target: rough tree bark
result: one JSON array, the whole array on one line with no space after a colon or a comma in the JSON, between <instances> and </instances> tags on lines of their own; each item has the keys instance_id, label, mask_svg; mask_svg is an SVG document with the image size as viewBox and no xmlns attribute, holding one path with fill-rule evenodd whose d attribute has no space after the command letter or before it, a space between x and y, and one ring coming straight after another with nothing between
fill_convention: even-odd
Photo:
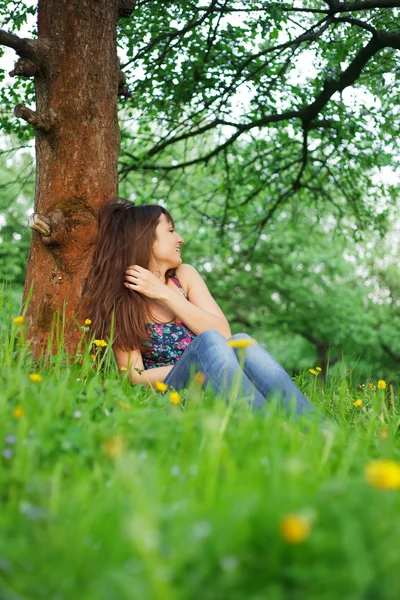
<instances>
[{"instance_id":1,"label":"rough tree bark","mask_svg":"<svg viewBox=\"0 0 400 600\"><path fill-rule=\"evenodd\" d=\"M38 40L22 40L4 33L0 42L13 48L21 57L11 75L35 77L36 111L18 104L14 113L36 128L36 188L34 214L30 221L33 232L24 294L25 299L33 283L33 292L26 315L34 353L38 356L45 345L57 310L65 311L66 340L69 351L74 353L85 315L80 313L82 291L97 236L97 215L104 202L117 194L117 163L120 141L117 113L118 88L121 76L117 55L116 24L119 16L127 16L134 8L133 0L38 0Z\"/></svg>"}]
</instances>

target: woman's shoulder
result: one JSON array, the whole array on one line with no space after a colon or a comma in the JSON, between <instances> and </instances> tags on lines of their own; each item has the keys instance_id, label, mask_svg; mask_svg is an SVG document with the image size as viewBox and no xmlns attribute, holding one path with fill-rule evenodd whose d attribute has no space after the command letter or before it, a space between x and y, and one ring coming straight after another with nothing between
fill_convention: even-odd
<instances>
[{"instance_id":1,"label":"woman's shoulder","mask_svg":"<svg viewBox=\"0 0 400 600\"><path fill-rule=\"evenodd\" d=\"M193 274L196 270L191 264L183 263L177 267L175 272L175 276L179 281L185 292L187 294L190 286L190 282L193 276Z\"/></svg>"},{"instance_id":2,"label":"woman's shoulder","mask_svg":"<svg viewBox=\"0 0 400 600\"><path fill-rule=\"evenodd\" d=\"M175 274L178 278L188 276L195 271L195 268L191 265L187 263L183 263L177 267L175 273Z\"/></svg>"}]
</instances>

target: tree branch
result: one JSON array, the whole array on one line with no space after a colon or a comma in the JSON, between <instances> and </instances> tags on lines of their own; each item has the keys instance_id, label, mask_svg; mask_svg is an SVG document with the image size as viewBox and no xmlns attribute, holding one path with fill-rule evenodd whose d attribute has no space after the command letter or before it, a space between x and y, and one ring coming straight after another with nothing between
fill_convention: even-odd
<instances>
[{"instance_id":1,"label":"tree branch","mask_svg":"<svg viewBox=\"0 0 400 600\"><path fill-rule=\"evenodd\" d=\"M304 124L311 123L318 115L336 92L340 92L351 85L357 80L368 61L386 45L382 43L381 36L374 36L365 47L361 49L347 69L341 73L340 77L336 80L327 80L324 82L323 89L312 104L300 110L298 115L302 120Z\"/></svg>"},{"instance_id":2,"label":"tree branch","mask_svg":"<svg viewBox=\"0 0 400 600\"><path fill-rule=\"evenodd\" d=\"M43 236L48 237L51 235L51 219L45 216L46 215L41 215L37 213L33 213L30 217L28 222L28 226L33 230L37 231L39 233Z\"/></svg>"},{"instance_id":3,"label":"tree branch","mask_svg":"<svg viewBox=\"0 0 400 600\"><path fill-rule=\"evenodd\" d=\"M295 47L305 42L315 41L325 32L331 21L324 18L310 28L307 32L303 33L295 39L266 49L256 54L252 55L245 60L236 71L235 78L237 78L250 63L254 60L273 52L282 52L288 48ZM213 121L203 126L198 128L173 137L164 136L150 151L147 156L147 159L159 153L166 147L170 145L199 135L209 130L214 128L218 125L226 125L234 127L238 127L238 124L218 118ZM238 85L230 85L222 91L225 94L233 92L237 89ZM262 64L258 69L264 68L266 64ZM282 69L286 68L288 64L285 64ZM173 168L180 168L179 165ZM315 29L322 25L318 30Z\"/></svg>"},{"instance_id":4,"label":"tree branch","mask_svg":"<svg viewBox=\"0 0 400 600\"><path fill-rule=\"evenodd\" d=\"M348 12L352 12L375 9L390 8L396 8L400 7L400 0L360 0L351 2L345 1L335 0L331 0L329 4L331 8L330 12L334 14L339 13Z\"/></svg>"},{"instance_id":5,"label":"tree branch","mask_svg":"<svg viewBox=\"0 0 400 600\"><path fill-rule=\"evenodd\" d=\"M177 37L184 35L199 25L201 25L212 11L218 0L212 0L210 5L204 15L198 19L189 21L189 22L186 26L179 30L168 31L161 34L152 40L141 50L131 59L127 62L121 67L123 69L132 63L133 63L139 59L161 41Z\"/></svg>"},{"instance_id":6,"label":"tree branch","mask_svg":"<svg viewBox=\"0 0 400 600\"><path fill-rule=\"evenodd\" d=\"M269 11L272 8L276 7L285 12L307 13L316 14L328 14L330 11L327 9L299 8L293 7L288 7L279 3L268 3L268 6L263 6L259 8L255 7L250 8L240 7L233 8L223 7L217 7L212 11L215 13L221 13L225 14L236 13L249 13ZM202 11L207 10L207 7L201 6L197 8L198 11Z\"/></svg>"},{"instance_id":7,"label":"tree branch","mask_svg":"<svg viewBox=\"0 0 400 600\"><path fill-rule=\"evenodd\" d=\"M378 31L371 25L359 19L356 19L352 17L334 17L332 22L339 23L347 23L361 28L370 32L374 36L378 34Z\"/></svg>"},{"instance_id":8,"label":"tree branch","mask_svg":"<svg viewBox=\"0 0 400 600\"><path fill-rule=\"evenodd\" d=\"M269 11L274 7L285 13L298 13L321 14L334 14L346 12L352 12L385 8L396 8L400 7L400 0L362 0L350 2L337 0L333 0L325 3L330 7L326 9L291 7L285 4L277 2L265 4L264 6L248 8L244 7L229 8L217 7L212 11L216 13L222 12L223 14L236 13L234 12L243 13L262 12ZM199 6L198 11L208 10L205 6Z\"/></svg>"},{"instance_id":9,"label":"tree branch","mask_svg":"<svg viewBox=\"0 0 400 600\"><path fill-rule=\"evenodd\" d=\"M44 118L34 111L28 108L21 104L19 104L15 107L14 112L15 116L24 120L31 124L35 129L43 131L47 133L49 132L53 124L52 119L48 119Z\"/></svg>"},{"instance_id":10,"label":"tree branch","mask_svg":"<svg viewBox=\"0 0 400 600\"><path fill-rule=\"evenodd\" d=\"M7 32L3 30L0 30L0 45L2 45L13 49L19 56L30 59L34 61L36 58L36 53L34 49L35 42L36 41L24 38L20 38L13 34Z\"/></svg>"},{"instance_id":11,"label":"tree branch","mask_svg":"<svg viewBox=\"0 0 400 600\"><path fill-rule=\"evenodd\" d=\"M153 156L166 147L181 140L188 139L214 128L218 125L230 126L236 128L236 132L224 142L207 154L191 160L182 162L175 165L137 165L136 168L171 170L182 168L203 162L207 163L211 159L234 142L245 132L272 124L291 120L295 118L301 118L303 129L307 131L315 127L312 124L335 93L340 92L351 85L357 80L365 66L372 57L385 47L400 49L400 31L390 34L383 31L374 31L374 35L365 47L361 48L346 70L342 72L338 78L325 80L322 90L311 104L297 110L291 110L278 114L270 114L249 123L240 124L220 119L216 119L203 127L189 131L174 138L165 140L162 144L154 147L148 154L147 158ZM127 166L122 169L122 173L126 173L135 168ZM301 35L298 40L307 37ZM323 120L325 127L329 123Z\"/></svg>"}]
</instances>

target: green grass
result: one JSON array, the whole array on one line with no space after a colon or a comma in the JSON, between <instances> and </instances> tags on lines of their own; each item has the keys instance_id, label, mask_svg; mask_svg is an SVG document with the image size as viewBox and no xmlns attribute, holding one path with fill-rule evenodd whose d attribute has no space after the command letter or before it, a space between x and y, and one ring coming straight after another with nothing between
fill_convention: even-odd
<instances>
[{"instance_id":1,"label":"green grass","mask_svg":"<svg viewBox=\"0 0 400 600\"><path fill-rule=\"evenodd\" d=\"M3 303L1 320L0 431L0 596L1 600L126 600L188 600L372 599L399 599L400 531L400 491L375 489L365 481L364 468L374 458L399 459L399 405L392 389L371 391L368 384L354 391L345 374L329 377L326 383L307 372L297 379L311 399L336 426L326 431L316 423L297 422L273 408L253 415L244 404L228 405L192 385L179 405L172 405L168 396L138 386L132 387L107 352L101 370L84 350L81 364L68 364L61 349L48 366L37 367L24 344L18 345L17 326L11 325L12 309ZM297 545L284 540L280 532L280 520L289 513L303 514L310 524L309 536ZM28 374L40 372L42 382L31 382ZM363 408L353 407L355 397L363 400ZM14 416L14 409L23 408L23 416Z\"/></svg>"}]
</instances>

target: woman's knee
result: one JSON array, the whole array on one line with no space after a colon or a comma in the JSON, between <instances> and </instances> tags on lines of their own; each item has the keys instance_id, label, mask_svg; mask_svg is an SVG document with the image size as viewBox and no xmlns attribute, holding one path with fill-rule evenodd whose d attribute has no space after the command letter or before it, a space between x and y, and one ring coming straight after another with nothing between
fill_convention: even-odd
<instances>
[{"instance_id":1,"label":"woman's knee","mask_svg":"<svg viewBox=\"0 0 400 600\"><path fill-rule=\"evenodd\" d=\"M197 342L202 345L221 344L225 346L227 345L227 341L225 337L218 331L214 329L208 329L200 333L196 338Z\"/></svg>"},{"instance_id":2,"label":"woman's knee","mask_svg":"<svg viewBox=\"0 0 400 600\"><path fill-rule=\"evenodd\" d=\"M237 333L233 335L232 335L230 339L231 340L253 340L254 342L254 338L253 338L249 335L245 333Z\"/></svg>"},{"instance_id":3,"label":"woman's knee","mask_svg":"<svg viewBox=\"0 0 400 600\"><path fill-rule=\"evenodd\" d=\"M196 351L197 355L214 361L219 364L229 362L235 362L236 360L235 355L226 338L218 331L214 329L208 329L197 336L191 345L196 346L192 348Z\"/></svg>"}]
</instances>

